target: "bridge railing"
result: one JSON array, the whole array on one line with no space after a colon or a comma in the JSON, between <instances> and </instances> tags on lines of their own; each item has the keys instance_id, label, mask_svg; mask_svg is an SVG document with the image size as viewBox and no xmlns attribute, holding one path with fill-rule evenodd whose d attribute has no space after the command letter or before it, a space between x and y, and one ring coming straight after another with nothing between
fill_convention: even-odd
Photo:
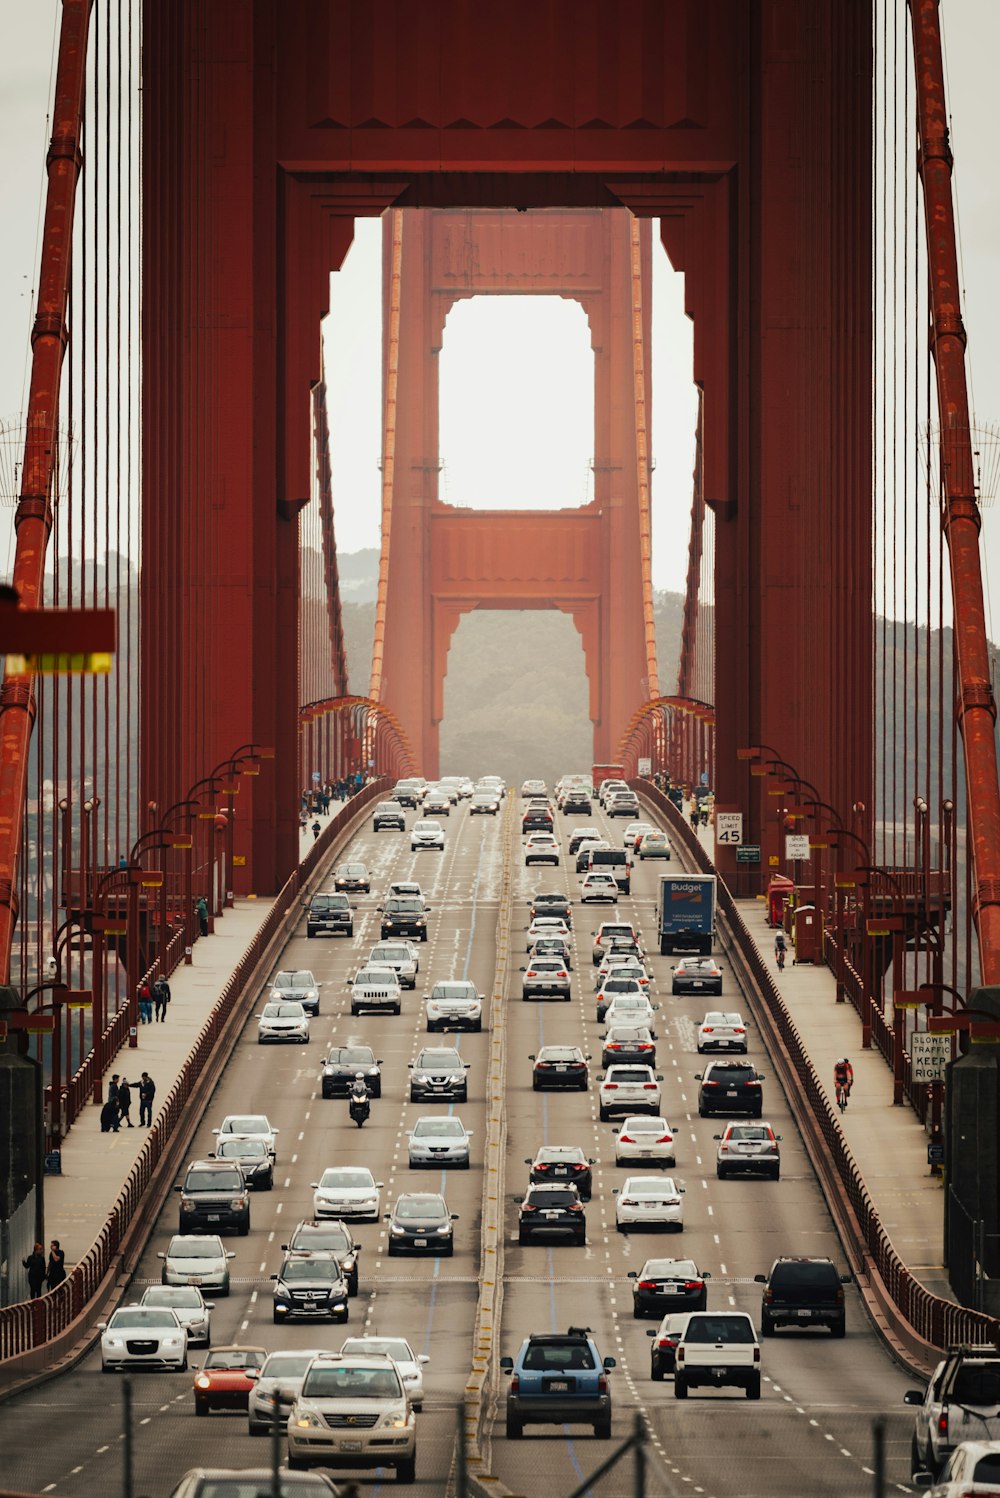
<instances>
[{"instance_id":1,"label":"bridge railing","mask_svg":"<svg viewBox=\"0 0 1000 1498\"><path fill-rule=\"evenodd\" d=\"M718 904L743 963L755 982L748 996L763 1030L783 1051L796 1083L788 1092L791 1105L806 1133L822 1141L826 1156L816 1162L822 1174L826 1166L836 1188L827 1194L846 1238L852 1240L856 1272L877 1276L888 1299L917 1341L939 1349L953 1343L996 1342L1000 1335L1000 1320L936 1296L914 1278L891 1242L840 1127L838 1119L806 1051L790 1013L727 885L718 879ZM661 812L675 842L682 846L693 865L707 873L718 873L700 842L675 807L650 781L636 780L631 783ZM850 1220L838 1208L838 1201L849 1208Z\"/></svg>"},{"instance_id":2,"label":"bridge railing","mask_svg":"<svg viewBox=\"0 0 1000 1498\"><path fill-rule=\"evenodd\" d=\"M127 1243L140 1244L162 1206L162 1191L149 1190L157 1174L172 1176L186 1144L185 1137L174 1135L201 1078L223 1039L228 1038L240 1000L260 961L299 898L300 893L360 808L385 795L389 781L379 779L360 790L331 820L285 884L227 982L194 1043L178 1079L162 1103L131 1172L109 1212L104 1228L86 1256L70 1270L65 1281L54 1290L36 1299L0 1308L0 1362L30 1354L70 1330L95 1296ZM117 1021L128 1012L123 1009L114 1017Z\"/></svg>"}]
</instances>

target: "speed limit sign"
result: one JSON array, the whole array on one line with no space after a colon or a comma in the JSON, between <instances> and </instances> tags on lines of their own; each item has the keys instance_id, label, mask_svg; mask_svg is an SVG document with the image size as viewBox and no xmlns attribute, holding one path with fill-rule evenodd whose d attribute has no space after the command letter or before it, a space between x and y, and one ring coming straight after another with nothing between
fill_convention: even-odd
<instances>
[{"instance_id":1,"label":"speed limit sign","mask_svg":"<svg viewBox=\"0 0 1000 1498\"><path fill-rule=\"evenodd\" d=\"M716 842L721 845L737 846L743 843L743 816L741 812L725 812L717 811L715 816Z\"/></svg>"}]
</instances>

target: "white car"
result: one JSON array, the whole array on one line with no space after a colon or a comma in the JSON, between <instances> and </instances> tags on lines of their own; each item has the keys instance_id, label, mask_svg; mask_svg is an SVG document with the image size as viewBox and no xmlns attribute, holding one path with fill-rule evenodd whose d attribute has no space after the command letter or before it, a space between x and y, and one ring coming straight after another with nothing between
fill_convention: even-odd
<instances>
[{"instance_id":1,"label":"white car","mask_svg":"<svg viewBox=\"0 0 1000 1498\"><path fill-rule=\"evenodd\" d=\"M166 1250L157 1253L157 1258L162 1261L161 1282L165 1285L194 1285L228 1297L230 1288L229 1261L235 1258L235 1252L225 1249L220 1236L197 1234L176 1234L171 1239Z\"/></svg>"},{"instance_id":2,"label":"white car","mask_svg":"<svg viewBox=\"0 0 1000 1498\"><path fill-rule=\"evenodd\" d=\"M470 811L470 817L474 815L497 815L501 799L498 793L487 790L485 791L477 791L471 796Z\"/></svg>"},{"instance_id":3,"label":"white car","mask_svg":"<svg viewBox=\"0 0 1000 1498\"><path fill-rule=\"evenodd\" d=\"M347 1338L340 1349L342 1355L382 1354L391 1358L400 1374L412 1408L419 1412L422 1408L424 1396L423 1369L430 1359L427 1354L415 1355L408 1342L401 1338L366 1335Z\"/></svg>"},{"instance_id":4,"label":"white car","mask_svg":"<svg viewBox=\"0 0 1000 1498\"><path fill-rule=\"evenodd\" d=\"M400 983L405 987L414 989L419 968L419 956L416 946L409 941L395 938L378 941L371 949L366 965L391 967L397 973Z\"/></svg>"},{"instance_id":5,"label":"white car","mask_svg":"<svg viewBox=\"0 0 1000 1498\"><path fill-rule=\"evenodd\" d=\"M475 791L494 791L502 801L506 795L506 786L502 777L489 775L480 777L475 785Z\"/></svg>"},{"instance_id":6,"label":"white car","mask_svg":"<svg viewBox=\"0 0 1000 1498\"><path fill-rule=\"evenodd\" d=\"M986 1498L1000 1490L1000 1442L987 1440L967 1440L957 1445L936 1478L929 1471L916 1473L912 1482L914 1488L929 1489L928 1498L975 1498L978 1494Z\"/></svg>"},{"instance_id":7,"label":"white car","mask_svg":"<svg viewBox=\"0 0 1000 1498\"><path fill-rule=\"evenodd\" d=\"M445 838L444 830L438 821L431 819L421 819L415 822L411 830L411 851L416 851L422 849L434 849L444 852Z\"/></svg>"},{"instance_id":8,"label":"white car","mask_svg":"<svg viewBox=\"0 0 1000 1498\"><path fill-rule=\"evenodd\" d=\"M425 899L421 885L415 881L394 881L389 884L386 893L386 898L399 897Z\"/></svg>"},{"instance_id":9,"label":"white car","mask_svg":"<svg viewBox=\"0 0 1000 1498\"><path fill-rule=\"evenodd\" d=\"M527 930L526 949L529 953L537 941L546 937L555 937L564 938L568 944L571 940L569 927L566 921L559 917L540 916L533 919Z\"/></svg>"},{"instance_id":10,"label":"white car","mask_svg":"<svg viewBox=\"0 0 1000 1498\"><path fill-rule=\"evenodd\" d=\"M301 1350L281 1350L269 1354L250 1390L248 1405L248 1434L253 1435L265 1435L272 1429L276 1414L282 1428L286 1426L289 1411L297 1396L307 1369L313 1359L324 1355L324 1349L316 1348Z\"/></svg>"},{"instance_id":11,"label":"white car","mask_svg":"<svg viewBox=\"0 0 1000 1498\"><path fill-rule=\"evenodd\" d=\"M553 833L539 832L529 834L524 851L524 862L526 867L532 865L542 863L560 865L560 845Z\"/></svg>"},{"instance_id":12,"label":"white car","mask_svg":"<svg viewBox=\"0 0 1000 1498\"><path fill-rule=\"evenodd\" d=\"M655 1039L654 1016L659 1006L652 1004L646 994L642 992L615 994L605 1009L603 1023L608 1031L616 1025L648 1026Z\"/></svg>"},{"instance_id":13,"label":"white car","mask_svg":"<svg viewBox=\"0 0 1000 1498\"><path fill-rule=\"evenodd\" d=\"M637 836L642 835L655 830L650 823L643 821L636 821L628 823L625 829L623 839L623 847L628 848L633 848Z\"/></svg>"},{"instance_id":14,"label":"white car","mask_svg":"<svg viewBox=\"0 0 1000 1498\"><path fill-rule=\"evenodd\" d=\"M289 1041L307 1044L310 1038L310 1019L301 1003L289 1001L267 1002L257 1018L258 1022L257 1044Z\"/></svg>"},{"instance_id":15,"label":"white car","mask_svg":"<svg viewBox=\"0 0 1000 1498\"><path fill-rule=\"evenodd\" d=\"M622 1122L616 1134L615 1149L615 1164L620 1165L636 1162L664 1167L676 1165L676 1146L673 1132L666 1118L660 1116L640 1115L628 1115Z\"/></svg>"},{"instance_id":16,"label":"white car","mask_svg":"<svg viewBox=\"0 0 1000 1498\"><path fill-rule=\"evenodd\" d=\"M650 977L643 963L636 955L612 953L603 959L596 972L594 991L599 991L609 976L630 978L637 982L642 991L649 991Z\"/></svg>"},{"instance_id":17,"label":"white car","mask_svg":"<svg viewBox=\"0 0 1000 1498\"><path fill-rule=\"evenodd\" d=\"M410 1168L439 1165L457 1165L465 1169L470 1168L472 1130L468 1130L457 1115L426 1115L418 1118L408 1132L409 1144L408 1151Z\"/></svg>"},{"instance_id":18,"label":"white car","mask_svg":"<svg viewBox=\"0 0 1000 1498\"><path fill-rule=\"evenodd\" d=\"M380 1214L380 1192L384 1183L375 1180L369 1169L355 1166L339 1166L326 1169L318 1182L312 1183L314 1194L313 1217L360 1218L377 1221Z\"/></svg>"},{"instance_id":19,"label":"white car","mask_svg":"<svg viewBox=\"0 0 1000 1498\"><path fill-rule=\"evenodd\" d=\"M279 1129L272 1126L265 1115L240 1114L227 1116L220 1127L211 1131L218 1137L235 1137L259 1139L264 1141L272 1158L276 1162L276 1139Z\"/></svg>"},{"instance_id":20,"label":"white car","mask_svg":"<svg viewBox=\"0 0 1000 1498\"><path fill-rule=\"evenodd\" d=\"M702 1054L710 1050L730 1050L746 1054L748 1049L746 1027L741 1015L736 1012L713 1011L706 1013L698 1029L697 1042L698 1053Z\"/></svg>"},{"instance_id":21,"label":"white car","mask_svg":"<svg viewBox=\"0 0 1000 1498\"><path fill-rule=\"evenodd\" d=\"M142 1296L140 1305L167 1308L173 1311L181 1325L187 1331L189 1347L198 1344L208 1348L211 1344L211 1313L214 1308L214 1302L205 1302L200 1289L195 1286L173 1286L161 1285L147 1287Z\"/></svg>"},{"instance_id":22,"label":"white car","mask_svg":"<svg viewBox=\"0 0 1000 1498\"><path fill-rule=\"evenodd\" d=\"M602 1121L606 1121L616 1112L646 1111L656 1116L660 1114L662 1075L654 1073L651 1067L633 1063L621 1063L610 1066L603 1078L599 1078L599 1116Z\"/></svg>"},{"instance_id":23,"label":"white car","mask_svg":"<svg viewBox=\"0 0 1000 1498\"><path fill-rule=\"evenodd\" d=\"M369 964L357 971L352 980L346 985L350 995L350 1011L353 1017L359 1015L366 1010L370 1012L388 1012L398 1014L402 1013L402 989L399 975L394 968L387 965Z\"/></svg>"},{"instance_id":24,"label":"white car","mask_svg":"<svg viewBox=\"0 0 1000 1498\"><path fill-rule=\"evenodd\" d=\"M616 997L634 996L648 998L646 988L635 978L630 975L610 972L596 989L596 1016L599 1023L603 1022L606 1011Z\"/></svg>"},{"instance_id":25,"label":"white car","mask_svg":"<svg viewBox=\"0 0 1000 1498\"><path fill-rule=\"evenodd\" d=\"M684 1188L677 1185L671 1176L629 1176L621 1187L613 1191L617 1195L616 1210L616 1226L619 1231L632 1226L664 1226L683 1232L684 1220L682 1196Z\"/></svg>"},{"instance_id":26,"label":"white car","mask_svg":"<svg viewBox=\"0 0 1000 1498\"><path fill-rule=\"evenodd\" d=\"M533 797L547 797L547 787L545 781L538 779L529 779L524 781L521 787L520 794L522 799L529 799Z\"/></svg>"},{"instance_id":27,"label":"white car","mask_svg":"<svg viewBox=\"0 0 1000 1498\"><path fill-rule=\"evenodd\" d=\"M438 785L456 790L459 799L466 799L472 796L473 788L473 782L466 777L458 776L448 776L442 778Z\"/></svg>"},{"instance_id":28,"label":"white car","mask_svg":"<svg viewBox=\"0 0 1000 1498\"><path fill-rule=\"evenodd\" d=\"M634 942L640 946L640 955L642 955L639 930L630 922L618 920L603 921L596 932L592 954L592 959L595 966L599 965L616 939Z\"/></svg>"},{"instance_id":29,"label":"white car","mask_svg":"<svg viewBox=\"0 0 1000 1498\"><path fill-rule=\"evenodd\" d=\"M116 1310L107 1323L100 1322L102 1371L109 1372L117 1368L150 1367L183 1371L187 1368L188 1337L175 1312L168 1307L145 1306L128 1306Z\"/></svg>"},{"instance_id":30,"label":"white car","mask_svg":"<svg viewBox=\"0 0 1000 1498\"><path fill-rule=\"evenodd\" d=\"M604 902L617 903L619 895L619 888L614 876L608 874L596 872L589 872L583 879L581 889L581 903Z\"/></svg>"},{"instance_id":31,"label":"white car","mask_svg":"<svg viewBox=\"0 0 1000 1498\"><path fill-rule=\"evenodd\" d=\"M484 996L478 993L474 984L466 979L440 981L435 984L429 994L425 996L426 1027L429 1032L466 1030L477 1032L482 1030L482 1008Z\"/></svg>"}]
</instances>

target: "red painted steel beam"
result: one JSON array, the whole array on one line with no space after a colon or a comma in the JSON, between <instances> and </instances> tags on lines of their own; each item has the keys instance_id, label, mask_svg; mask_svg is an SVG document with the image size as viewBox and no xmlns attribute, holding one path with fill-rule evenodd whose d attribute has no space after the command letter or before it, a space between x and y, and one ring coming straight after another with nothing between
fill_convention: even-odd
<instances>
[{"instance_id":1,"label":"red painted steel beam","mask_svg":"<svg viewBox=\"0 0 1000 1498\"><path fill-rule=\"evenodd\" d=\"M338 695L348 692L348 667L345 648L335 535L330 438L326 400L326 384L322 382L313 390L314 426L317 457L325 594L329 633L330 655L334 685Z\"/></svg>"},{"instance_id":2,"label":"red painted steel beam","mask_svg":"<svg viewBox=\"0 0 1000 1498\"><path fill-rule=\"evenodd\" d=\"M32 334L32 360L21 489L15 519L17 537L12 583L25 609L39 608L42 598L46 552L52 525L50 490L58 427L62 367L67 340L66 311L70 287L76 190L82 164L80 144L86 71L87 43L92 0L63 0L51 141L47 157L47 186L37 309ZM35 714L33 679L24 676L6 678L0 691L0 981L8 982L16 912L15 888L29 766L28 750Z\"/></svg>"},{"instance_id":3,"label":"red painted steel beam","mask_svg":"<svg viewBox=\"0 0 1000 1498\"><path fill-rule=\"evenodd\" d=\"M914 52L919 142L919 169L923 185L932 317L931 341L936 373L944 509L942 523L948 543L953 597L955 647L960 686L956 711L964 746L968 792L969 834L974 860L974 908L984 984L1000 983L1000 788L995 741L996 705L992 689L979 548L981 517L976 497L965 359L966 335L962 318L952 185L953 160L949 142L938 0L909 0Z\"/></svg>"},{"instance_id":4,"label":"red painted steel beam","mask_svg":"<svg viewBox=\"0 0 1000 1498\"><path fill-rule=\"evenodd\" d=\"M699 683L695 681L700 580L703 551L703 538L705 507L703 484L703 393L699 393L688 562L681 637L681 651L678 672L677 693L683 697L691 696Z\"/></svg>"}]
</instances>

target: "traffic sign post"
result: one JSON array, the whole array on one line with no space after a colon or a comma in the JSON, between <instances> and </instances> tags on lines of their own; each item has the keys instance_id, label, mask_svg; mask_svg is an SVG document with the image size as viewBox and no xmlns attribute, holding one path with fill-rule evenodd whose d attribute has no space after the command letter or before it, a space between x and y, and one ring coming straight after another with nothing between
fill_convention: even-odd
<instances>
[{"instance_id":1,"label":"traffic sign post","mask_svg":"<svg viewBox=\"0 0 1000 1498\"><path fill-rule=\"evenodd\" d=\"M785 840L785 855L787 861L808 861L811 855L809 834L787 834Z\"/></svg>"},{"instance_id":2,"label":"traffic sign post","mask_svg":"<svg viewBox=\"0 0 1000 1498\"><path fill-rule=\"evenodd\" d=\"M950 1035L916 1031L910 1037L911 1075L914 1083L934 1083L943 1081L945 1077L945 1068L951 1060L952 1043Z\"/></svg>"},{"instance_id":3,"label":"traffic sign post","mask_svg":"<svg viewBox=\"0 0 1000 1498\"><path fill-rule=\"evenodd\" d=\"M651 773L651 759L647 757L637 759L637 772L639 777L648 778Z\"/></svg>"},{"instance_id":4,"label":"traffic sign post","mask_svg":"<svg viewBox=\"0 0 1000 1498\"><path fill-rule=\"evenodd\" d=\"M749 864L758 865L761 861L761 846L756 844L742 844L736 847L736 863L741 864Z\"/></svg>"},{"instance_id":5,"label":"traffic sign post","mask_svg":"<svg viewBox=\"0 0 1000 1498\"><path fill-rule=\"evenodd\" d=\"M715 818L716 841L717 845L740 847L743 841L743 813L736 811L717 811Z\"/></svg>"}]
</instances>

